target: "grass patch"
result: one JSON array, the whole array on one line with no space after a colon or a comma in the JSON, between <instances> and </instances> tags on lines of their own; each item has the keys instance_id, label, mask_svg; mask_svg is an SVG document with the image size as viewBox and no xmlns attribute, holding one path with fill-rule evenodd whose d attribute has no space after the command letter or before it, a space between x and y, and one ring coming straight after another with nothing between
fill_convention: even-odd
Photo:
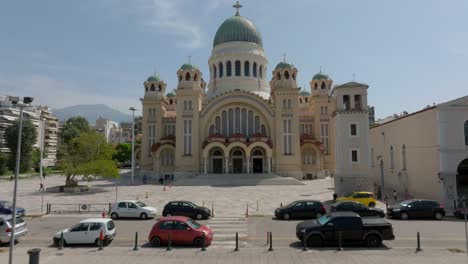
<instances>
[{"instance_id":1,"label":"grass patch","mask_svg":"<svg viewBox=\"0 0 468 264\"><path fill-rule=\"evenodd\" d=\"M465 253L465 251L457 248L448 248L447 250L452 253Z\"/></svg>"}]
</instances>

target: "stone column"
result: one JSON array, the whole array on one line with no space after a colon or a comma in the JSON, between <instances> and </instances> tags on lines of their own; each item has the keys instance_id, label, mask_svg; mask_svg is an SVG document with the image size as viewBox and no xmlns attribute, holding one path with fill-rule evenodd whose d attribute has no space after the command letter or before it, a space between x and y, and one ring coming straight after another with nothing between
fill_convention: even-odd
<instances>
[{"instance_id":1,"label":"stone column","mask_svg":"<svg viewBox=\"0 0 468 264\"><path fill-rule=\"evenodd\" d=\"M228 174L229 172L229 157L225 157L225 173Z\"/></svg>"},{"instance_id":2,"label":"stone column","mask_svg":"<svg viewBox=\"0 0 468 264\"><path fill-rule=\"evenodd\" d=\"M250 157L249 156L245 157L247 158L247 174L251 173L250 172Z\"/></svg>"},{"instance_id":3,"label":"stone column","mask_svg":"<svg viewBox=\"0 0 468 264\"><path fill-rule=\"evenodd\" d=\"M207 159L205 156L204 161L204 173L207 174Z\"/></svg>"},{"instance_id":4,"label":"stone column","mask_svg":"<svg viewBox=\"0 0 468 264\"><path fill-rule=\"evenodd\" d=\"M267 159L268 163L268 173L271 173L271 157L268 157L268 161Z\"/></svg>"}]
</instances>

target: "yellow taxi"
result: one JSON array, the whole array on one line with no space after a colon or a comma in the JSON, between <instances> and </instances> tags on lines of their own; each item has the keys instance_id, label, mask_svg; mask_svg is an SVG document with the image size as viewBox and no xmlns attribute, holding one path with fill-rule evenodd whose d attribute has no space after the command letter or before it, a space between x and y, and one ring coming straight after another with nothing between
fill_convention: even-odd
<instances>
[{"instance_id":1,"label":"yellow taxi","mask_svg":"<svg viewBox=\"0 0 468 264\"><path fill-rule=\"evenodd\" d=\"M353 194L349 196L339 197L335 200L338 201L354 201L359 202L365 205L370 207L374 207L376 204L376 200L373 193L371 192L353 192Z\"/></svg>"}]
</instances>

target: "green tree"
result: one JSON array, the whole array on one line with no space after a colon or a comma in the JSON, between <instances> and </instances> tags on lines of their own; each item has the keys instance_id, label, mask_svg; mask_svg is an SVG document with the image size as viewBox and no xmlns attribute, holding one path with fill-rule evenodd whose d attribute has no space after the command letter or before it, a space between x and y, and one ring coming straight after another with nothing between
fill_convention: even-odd
<instances>
[{"instance_id":1,"label":"green tree","mask_svg":"<svg viewBox=\"0 0 468 264\"><path fill-rule=\"evenodd\" d=\"M82 133L91 131L91 129L88 122L85 118L80 116L75 116L77 117L72 117L67 120L64 124L62 128L59 133L59 141L64 144L68 144L73 139L77 137Z\"/></svg>"},{"instance_id":2,"label":"green tree","mask_svg":"<svg viewBox=\"0 0 468 264\"><path fill-rule=\"evenodd\" d=\"M115 151L115 152L113 156L113 159L121 164L131 159L131 144L129 143L120 143L116 146Z\"/></svg>"},{"instance_id":3,"label":"green tree","mask_svg":"<svg viewBox=\"0 0 468 264\"><path fill-rule=\"evenodd\" d=\"M88 132L81 132L79 136L71 140L66 146L65 150L59 160L58 163L63 170L66 176L66 185L71 186L76 185L75 176L79 175L83 175L86 179L91 180L95 177L106 177L115 178L119 176L118 170L115 162L111 159L115 151L112 145L106 142L104 136L94 131L90 131Z\"/></svg>"},{"instance_id":4,"label":"green tree","mask_svg":"<svg viewBox=\"0 0 468 264\"><path fill-rule=\"evenodd\" d=\"M36 147L33 147L32 154L32 165L37 173L38 171L39 173L40 159L40 149Z\"/></svg>"},{"instance_id":5,"label":"green tree","mask_svg":"<svg viewBox=\"0 0 468 264\"><path fill-rule=\"evenodd\" d=\"M21 140L21 151L20 156L21 160L20 165L20 173L24 173L30 170L32 165L32 154L33 146L37 140L37 132L31 120L27 119L23 121ZM16 154L17 150L18 138L19 120L17 120L11 126L7 128L5 132L6 144L10 150L12 154L9 159L8 166L11 170L14 170L16 165Z\"/></svg>"}]
</instances>

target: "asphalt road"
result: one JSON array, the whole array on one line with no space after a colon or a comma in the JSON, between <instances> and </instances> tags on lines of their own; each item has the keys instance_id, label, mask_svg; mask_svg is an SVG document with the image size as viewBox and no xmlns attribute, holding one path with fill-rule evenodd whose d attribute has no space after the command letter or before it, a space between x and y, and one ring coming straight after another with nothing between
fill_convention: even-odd
<instances>
[{"instance_id":1,"label":"asphalt road","mask_svg":"<svg viewBox=\"0 0 468 264\"><path fill-rule=\"evenodd\" d=\"M393 224L396 239L393 241L384 241L386 248L416 248L416 231L421 233L421 248L434 248L447 249L456 248L464 250L466 248L465 239L465 228L463 220L456 220L452 218L447 218L443 221L429 220L410 220L406 221L386 219ZM248 218L248 236L242 239L247 242L248 247L266 247L266 235L267 231L271 231L273 235L273 247L299 247L301 246L295 236L295 226L302 220L293 220L287 221L281 220L277 220L272 216L265 216L263 217L252 217ZM73 226L80 221L91 216L82 215L50 215L45 217L29 218L26 219L29 234L21 238L18 246L25 247L47 247L52 245L52 238L54 234L62 229ZM113 247L133 247L135 235L137 231L139 235L139 245L142 246L147 243L147 236L156 220L150 219L148 220L116 220L117 235L113 242L108 246ZM209 223L209 220L198 221L203 224ZM235 233L232 234L234 239Z\"/></svg>"}]
</instances>

